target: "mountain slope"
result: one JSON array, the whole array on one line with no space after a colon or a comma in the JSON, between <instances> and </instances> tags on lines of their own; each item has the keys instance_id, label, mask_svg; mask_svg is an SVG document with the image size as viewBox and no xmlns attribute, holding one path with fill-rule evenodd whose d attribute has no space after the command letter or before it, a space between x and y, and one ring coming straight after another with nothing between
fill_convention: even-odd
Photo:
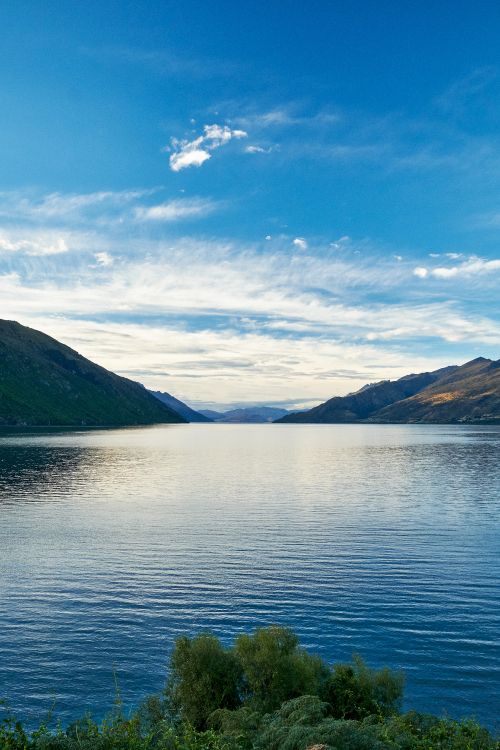
<instances>
[{"instance_id":1,"label":"mountain slope","mask_svg":"<svg viewBox=\"0 0 500 750\"><path fill-rule=\"evenodd\" d=\"M411 397L381 409L375 416L377 422L428 422L444 423L455 422L500 422L500 360L494 361L483 358L478 358L459 367Z\"/></svg>"},{"instance_id":2,"label":"mountain slope","mask_svg":"<svg viewBox=\"0 0 500 750\"><path fill-rule=\"evenodd\" d=\"M55 425L125 425L185 422L182 417L154 397L141 385L110 372L86 359L75 351L45 334L12 321L0 320L0 424Z\"/></svg>"},{"instance_id":3,"label":"mountain slope","mask_svg":"<svg viewBox=\"0 0 500 750\"><path fill-rule=\"evenodd\" d=\"M172 409L187 421L192 423L205 422L211 422L214 421L207 416L193 409L183 402L166 392L156 391L149 391L153 396Z\"/></svg>"},{"instance_id":4,"label":"mountain slope","mask_svg":"<svg viewBox=\"0 0 500 750\"><path fill-rule=\"evenodd\" d=\"M406 398L412 396L433 383L441 377L452 372L456 368L448 367L436 371L405 376L395 381L383 381L370 385L365 386L355 393L342 397L334 397L312 409L305 412L290 414L278 420L279 422L310 423L346 423L363 421L375 414L384 407Z\"/></svg>"},{"instance_id":5,"label":"mountain slope","mask_svg":"<svg viewBox=\"0 0 500 750\"><path fill-rule=\"evenodd\" d=\"M206 409L202 409L199 413L206 417L211 421L218 421L223 418L224 414L222 412L218 412L214 410Z\"/></svg>"},{"instance_id":6,"label":"mountain slope","mask_svg":"<svg viewBox=\"0 0 500 750\"><path fill-rule=\"evenodd\" d=\"M220 423L270 423L288 414L287 410L275 407L260 406L262 407L246 407L235 409L220 413L208 410L201 411L206 416L210 416L212 421Z\"/></svg>"}]
</instances>

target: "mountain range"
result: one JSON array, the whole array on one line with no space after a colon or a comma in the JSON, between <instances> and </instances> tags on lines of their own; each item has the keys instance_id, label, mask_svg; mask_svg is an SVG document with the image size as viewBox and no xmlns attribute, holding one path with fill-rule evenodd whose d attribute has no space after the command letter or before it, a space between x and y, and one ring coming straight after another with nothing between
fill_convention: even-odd
<instances>
[{"instance_id":1,"label":"mountain range","mask_svg":"<svg viewBox=\"0 0 500 750\"><path fill-rule=\"evenodd\" d=\"M334 397L307 411L291 413L282 408L263 406L246 407L222 412L207 410L198 412L167 392L149 391L140 384L115 374L90 361L71 348L40 332L13 321L0 320L0 425L77 425L102 426L194 422L257 423L463 423L500 423L500 362L480 357L460 366L455 365L428 372L408 375L394 381L387 380L367 385L352 394Z\"/></svg>"},{"instance_id":2,"label":"mountain range","mask_svg":"<svg viewBox=\"0 0 500 750\"><path fill-rule=\"evenodd\" d=\"M117 375L93 363L70 348L42 333L13 321L0 320L0 425L125 425L186 422L185 419L167 405L162 403L138 383Z\"/></svg>"},{"instance_id":3,"label":"mountain range","mask_svg":"<svg viewBox=\"0 0 500 750\"><path fill-rule=\"evenodd\" d=\"M200 413L211 421L222 423L269 423L277 420L285 416L290 412L286 410L278 407L258 406L246 407L234 409L223 412L219 412L211 410L201 410Z\"/></svg>"},{"instance_id":4,"label":"mountain range","mask_svg":"<svg viewBox=\"0 0 500 750\"><path fill-rule=\"evenodd\" d=\"M287 415L275 421L283 423L351 423L364 422L387 423L465 423L500 423L500 360L496 361L480 357L460 366L450 366L430 372L407 375L395 381L383 381L366 385L357 392L341 397L335 397L307 411Z\"/></svg>"}]
</instances>

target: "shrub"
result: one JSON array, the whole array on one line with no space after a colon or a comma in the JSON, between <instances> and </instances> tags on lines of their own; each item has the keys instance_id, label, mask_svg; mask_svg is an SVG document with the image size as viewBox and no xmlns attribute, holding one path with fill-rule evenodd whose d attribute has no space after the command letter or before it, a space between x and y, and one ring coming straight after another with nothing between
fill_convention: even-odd
<instances>
[{"instance_id":1,"label":"shrub","mask_svg":"<svg viewBox=\"0 0 500 750\"><path fill-rule=\"evenodd\" d=\"M220 734L226 743L232 748L240 748L243 750L250 750L253 746L255 738L259 732L262 720L262 715L247 706L243 706L236 710L221 709L213 713L209 718L209 725Z\"/></svg>"},{"instance_id":2,"label":"shrub","mask_svg":"<svg viewBox=\"0 0 500 750\"><path fill-rule=\"evenodd\" d=\"M297 699L284 703L280 709L264 718L261 730L255 744L255 750L304 750L313 746L324 746L341 750L382 750L388 747L378 737L377 727L371 726L364 727L359 722L332 719L327 717L330 707L316 696L303 696Z\"/></svg>"},{"instance_id":3,"label":"shrub","mask_svg":"<svg viewBox=\"0 0 500 750\"><path fill-rule=\"evenodd\" d=\"M167 696L172 707L184 721L188 722L197 730L207 729L207 720L211 713L218 709L225 708L232 709L237 707L240 703L241 668L232 650L225 649L214 635L202 634L192 639L182 637L176 640L170 663L170 676L166 690Z\"/></svg>"},{"instance_id":4,"label":"shrub","mask_svg":"<svg viewBox=\"0 0 500 750\"><path fill-rule=\"evenodd\" d=\"M298 638L290 629L276 626L256 630L252 635L241 635L236 639L235 650L244 674L243 687L243 700L260 712L264 713L277 709L283 702L296 697L309 694L318 695L327 673L326 667L320 658L309 654L299 646Z\"/></svg>"},{"instance_id":5,"label":"shrub","mask_svg":"<svg viewBox=\"0 0 500 750\"><path fill-rule=\"evenodd\" d=\"M499 750L500 745L486 729L473 720L455 721L448 718L441 718L426 714L411 711L400 716L393 717L386 722L382 728L385 737L399 749L404 750Z\"/></svg>"},{"instance_id":6,"label":"shrub","mask_svg":"<svg viewBox=\"0 0 500 750\"><path fill-rule=\"evenodd\" d=\"M400 710L403 695L404 679L402 674L386 668L375 670L368 668L360 656L355 656L352 664L335 664L332 669L331 676L324 686L322 696L331 706L332 715L337 718L359 720L373 714L384 717L388 716Z\"/></svg>"}]
</instances>

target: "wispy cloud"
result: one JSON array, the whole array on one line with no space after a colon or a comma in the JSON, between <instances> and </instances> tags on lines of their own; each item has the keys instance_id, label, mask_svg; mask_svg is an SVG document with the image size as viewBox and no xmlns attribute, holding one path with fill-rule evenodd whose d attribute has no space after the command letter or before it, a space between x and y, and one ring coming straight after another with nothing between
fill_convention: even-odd
<instances>
[{"instance_id":1,"label":"wispy cloud","mask_svg":"<svg viewBox=\"0 0 500 750\"><path fill-rule=\"evenodd\" d=\"M452 279L458 277L466 277L482 275L494 273L500 271L500 259L493 259L487 260L475 256L471 256L459 264L448 266L439 266L431 267L419 266L415 268L413 272L416 277L423 279L430 277L438 279ZM461 254L453 253L448 253L447 256L453 258L458 258Z\"/></svg>"},{"instance_id":2,"label":"wispy cloud","mask_svg":"<svg viewBox=\"0 0 500 750\"><path fill-rule=\"evenodd\" d=\"M40 196L32 191L12 191L0 193L0 217L5 217L9 219L21 219L39 221L51 220L74 219L82 217L92 210L100 213L110 208L121 208L143 197L151 194L154 190L129 190L125 191L103 191L79 194L63 194L56 192Z\"/></svg>"},{"instance_id":3,"label":"wispy cloud","mask_svg":"<svg viewBox=\"0 0 500 750\"><path fill-rule=\"evenodd\" d=\"M292 398L298 392L305 399L323 399L381 377L396 377L408 371L440 366L456 359L445 347L471 350L500 345L500 323L493 304L488 315L470 307L463 278L474 280L483 303L496 297L495 281L500 262L454 253L436 254L435 262L418 265L407 253L399 254L342 236L332 242L292 235L270 235L259 244L177 236L173 221L194 218L219 206L201 198L177 198L151 204L151 195L142 195L118 204L121 222L108 222L114 199L98 200L93 223L82 231L79 215L65 207L90 205L88 201L60 195L57 201L60 226L52 210L33 213L29 206L54 205L42 196L31 197L31 204L21 203L27 219L0 229L0 295L3 315L45 330L108 367L155 386L209 402ZM428 276L433 279L432 298L425 291ZM417 355L432 350L430 342L438 343L437 353ZM415 268L423 268L422 279L414 275ZM76 227L68 225L70 215Z\"/></svg>"},{"instance_id":4,"label":"wispy cloud","mask_svg":"<svg viewBox=\"0 0 500 750\"><path fill-rule=\"evenodd\" d=\"M113 257L107 252L99 252L94 255L96 261L98 265L103 266L111 266L114 261Z\"/></svg>"},{"instance_id":5,"label":"wispy cloud","mask_svg":"<svg viewBox=\"0 0 500 750\"><path fill-rule=\"evenodd\" d=\"M183 169L194 166L198 167L211 158L213 151L228 143L233 139L239 139L247 137L247 132L239 129L232 129L226 125L220 125L214 124L203 126L203 134L191 140L171 138L171 146L167 149L172 151L169 160L171 170L177 172Z\"/></svg>"},{"instance_id":6,"label":"wispy cloud","mask_svg":"<svg viewBox=\"0 0 500 750\"><path fill-rule=\"evenodd\" d=\"M204 217L221 208L225 203L201 197L185 197L166 200L160 203L151 203L151 197L161 192L160 187L148 190L113 191L78 194L63 194L59 193L41 194L34 191L14 191L0 193L0 220L4 225L3 230L0 223L0 248L12 251L22 251L33 254L50 254L56 252L63 252L71 246L75 249L81 247L82 230L88 235L90 231L98 231L101 237L106 227L114 227L115 233L127 225L130 229L131 224L172 222ZM74 242L76 229L80 234L79 242Z\"/></svg>"},{"instance_id":7,"label":"wispy cloud","mask_svg":"<svg viewBox=\"0 0 500 750\"><path fill-rule=\"evenodd\" d=\"M277 144L265 147L258 145L250 145L244 148L245 153L254 154L269 154L275 151L279 150L279 146Z\"/></svg>"},{"instance_id":8,"label":"wispy cloud","mask_svg":"<svg viewBox=\"0 0 500 750\"><path fill-rule=\"evenodd\" d=\"M499 71L491 67L471 71L467 76L453 82L442 95L435 98L420 115L397 110L378 115L366 111L343 108L330 105L315 110L309 101L282 101L269 107L269 102L264 96L259 106L255 101L220 101L215 109L223 115L228 123L251 133L254 144L247 146L247 153L262 153L260 149L274 151L279 143L280 160L310 158L326 163L376 164L387 173L402 171L432 172L436 170L471 174L478 177L498 174L500 163L500 141L496 127L500 110L498 91L500 87ZM483 120L488 120L489 126L483 130L479 127L469 128L467 117L472 116L477 119L478 113Z\"/></svg>"},{"instance_id":9,"label":"wispy cloud","mask_svg":"<svg viewBox=\"0 0 500 750\"><path fill-rule=\"evenodd\" d=\"M135 209L135 217L138 221L171 222L189 218L194 218L206 216L214 212L221 204L209 199L194 198L192 199L178 199L155 205L149 206L140 206Z\"/></svg>"},{"instance_id":10,"label":"wispy cloud","mask_svg":"<svg viewBox=\"0 0 500 750\"><path fill-rule=\"evenodd\" d=\"M212 57L191 57L175 53L172 49L117 45L107 45L99 47L93 47L83 46L78 49L79 53L100 63L141 67L160 76L200 79L203 80L237 74L241 68L236 62L225 59L219 59Z\"/></svg>"},{"instance_id":11,"label":"wispy cloud","mask_svg":"<svg viewBox=\"0 0 500 750\"><path fill-rule=\"evenodd\" d=\"M25 230L8 229L10 230L0 229L0 257L2 253L14 253L25 254L29 256L44 256L55 255L68 252L71 246L72 234L61 230L43 230L23 229Z\"/></svg>"},{"instance_id":12,"label":"wispy cloud","mask_svg":"<svg viewBox=\"0 0 500 750\"><path fill-rule=\"evenodd\" d=\"M497 68L493 66L487 66L475 69L466 75L454 81L436 100L437 105L448 115L463 115L470 107L471 101L486 93L491 86L499 82L499 72Z\"/></svg>"}]
</instances>

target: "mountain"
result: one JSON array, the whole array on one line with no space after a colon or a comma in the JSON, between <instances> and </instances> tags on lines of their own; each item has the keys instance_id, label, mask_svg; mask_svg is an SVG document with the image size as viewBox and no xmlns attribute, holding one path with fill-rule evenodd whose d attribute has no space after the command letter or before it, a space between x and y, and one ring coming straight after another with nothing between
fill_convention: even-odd
<instances>
[{"instance_id":1,"label":"mountain","mask_svg":"<svg viewBox=\"0 0 500 750\"><path fill-rule=\"evenodd\" d=\"M207 410L200 410L200 414L206 417L211 421L218 421L224 417L224 413L213 410L205 409Z\"/></svg>"},{"instance_id":2,"label":"mountain","mask_svg":"<svg viewBox=\"0 0 500 750\"><path fill-rule=\"evenodd\" d=\"M500 360L494 361L480 357L471 361L442 377L436 382L411 397L381 409L376 416L376 422L435 422L439 423L458 422L500 422Z\"/></svg>"},{"instance_id":3,"label":"mountain","mask_svg":"<svg viewBox=\"0 0 500 750\"><path fill-rule=\"evenodd\" d=\"M197 422L211 422L214 420L200 412L196 411L180 400L166 392L156 391L150 391L150 393L173 410L187 421L192 423Z\"/></svg>"},{"instance_id":4,"label":"mountain","mask_svg":"<svg viewBox=\"0 0 500 750\"><path fill-rule=\"evenodd\" d=\"M270 423L288 414L287 410L280 408L263 406L261 407L247 407L230 410L222 413L210 410L202 410L200 413L210 418L212 421L226 423Z\"/></svg>"},{"instance_id":5,"label":"mountain","mask_svg":"<svg viewBox=\"0 0 500 750\"><path fill-rule=\"evenodd\" d=\"M431 372L409 375L394 381L384 381L366 386L355 393L342 397L335 397L306 412L289 415L276 421L297 423L408 422L461 422L500 421L500 360L496 362L482 357L460 366L451 366Z\"/></svg>"},{"instance_id":6,"label":"mountain","mask_svg":"<svg viewBox=\"0 0 500 750\"><path fill-rule=\"evenodd\" d=\"M305 412L291 414L282 418L279 422L324 422L329 423L356 422L364 420L376 413L384 407L413 395L432 383L452 368L443 368L445 369L419 374L412 374L395 381L381 381L371 385L365 385L358 391L343 397L334 397L323 403Z\"/></svg>"},{"instance_id":7,"label":"mountain","mask_svg":"<svg viewBox=\"0 0 500 750\"><path fill-rule=\"evenodd\" d=\"M142 385L117 375L93 363L65 345L42 333L13 321L0 320L0 425L126 425L185 422L183 418L148 392Z\"/></svg>"}]
</instances>

